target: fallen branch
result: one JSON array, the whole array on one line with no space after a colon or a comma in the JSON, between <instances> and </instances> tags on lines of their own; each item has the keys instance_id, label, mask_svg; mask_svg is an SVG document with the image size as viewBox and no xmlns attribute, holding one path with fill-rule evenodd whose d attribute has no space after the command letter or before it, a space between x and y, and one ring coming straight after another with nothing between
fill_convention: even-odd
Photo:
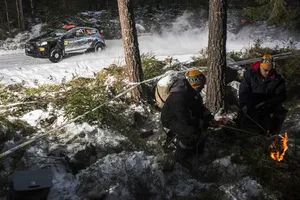
<instances>
[{"instance_id":1,"label":"fallen branch","mask_svg":"<svg viewBox=\"0 0 300 200\"><path fill-rule=\"evenodd\" d=\"M258 61L261 60L261 57L257 57L259 58L253 58L245 60L237 61L229 63L227 63L227 66L240 65L250 64ZM274 61L288 58L295 56L296 55L292 52L285 52L287 53L282 53L273 55L273 57Z\"/></svg>"},{"instance_id":2,"label":"fallen branch","mask_svg":"<svg viewBox=\"0 0 300 200\"><path fill-rule=\"evenodd\" d=\"M260 58L262 57L256 57L258 58L254 58L243 60L231 62L227 62L227 66L240 65L244 65L254 63L262 59ZM287 53L282 53L273 55L274 61L278 60L285 59L295 56L295 53L291 52L285 52ZM199 67L194 67L197 69L205 69L208 67L206 66L203 66ZM189 67L185 67L186 70Z\"/></svg>"},{"instance_id":3,"label":"fallen branch","mask_svg":"<svg viewBox=\"0 0 300 200\"><path fill-rule=\"evenodd\" d=\"M22 105L31 104L38 103L38 101L32 101L28 102L21 102L10 104L4 105L0 105L0 108L6 108L15 106Z\"/></svg>"}]
</instances>

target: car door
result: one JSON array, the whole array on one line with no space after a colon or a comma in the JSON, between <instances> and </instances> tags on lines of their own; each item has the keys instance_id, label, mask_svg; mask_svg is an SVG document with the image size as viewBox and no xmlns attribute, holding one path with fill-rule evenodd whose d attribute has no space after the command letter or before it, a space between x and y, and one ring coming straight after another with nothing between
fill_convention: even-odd
<instances>
[{"instance_id":1,"label":"car door","mask_svg":"<svg viewBox=\"0 0 300 200\"><path fill-rule=\"evenodd\" d=\"M65 52L68 53L72 52L72 51L76 50L75 41L76 43L75 33L76 29L71 29L73 30L69 30L63 38L64 39L63 43L64 41Z\"/></svg>"},{"instance_id":2,"label":"car door","mask_svg":"<svg viewBox=\"0 0 300 200\"><path fill-rule=\"evenodd\" d=\"M86 49L90 49L93 48L93 44L92 46L93 43L96 39L96 33L97 33L96 29L90 28L85 28L86 44Z\"/></svg>"},{"instance_id":3,"label":"car door","mask_svg":"<svg viewBox=\"0 0 300 200\"><path fill-rule=\"evenodd\" d=\"M76 28L71 30L70 35L71 36L67 37L66 38L64 41L65 49L66 53L75 53L84 52L86 49L86 43L85 32L84 28Z\"/></svg>"}]
</instances>

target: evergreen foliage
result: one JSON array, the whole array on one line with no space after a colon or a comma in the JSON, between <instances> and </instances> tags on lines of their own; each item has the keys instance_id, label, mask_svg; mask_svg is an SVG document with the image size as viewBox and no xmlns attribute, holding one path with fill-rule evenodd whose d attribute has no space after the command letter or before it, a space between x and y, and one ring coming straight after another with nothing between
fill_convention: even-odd
<instances>
[{"instance_id":1,"label":"evergreen foliage","mask_svg":"<svg viewBox=\"0 0 300 200\"><path fill-rule=\"evenodd\" d=\"M142 62L142 66L144 74L144 78L145 80L161 75L163 72L163 68L165 64L161 61L158 60L154 55L148 54L142 54L141 56Z\"/></svg>"},{"instance_id":2,"label":"evergreen foliage","mask_svg":"<svg viewBox=\"0 0 300 200\"><path fill-rule=\"evenodd\" d=\"M249 17L250 20L254 21L265 20L271 25L283 25L297 29L296 25L299 23L299 15L300 13L298 8L293 5L297 5L296 1L276 0L255 0L256 5L247 7L245 10L245 14Z\"/></svg>"}]
</instances>

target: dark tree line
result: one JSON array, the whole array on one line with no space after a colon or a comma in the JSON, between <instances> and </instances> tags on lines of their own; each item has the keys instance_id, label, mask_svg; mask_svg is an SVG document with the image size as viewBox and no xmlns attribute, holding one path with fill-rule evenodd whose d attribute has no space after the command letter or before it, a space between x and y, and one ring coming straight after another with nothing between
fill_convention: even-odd
<instances>
[{"instance_id":1,"label":"dark tree line","mask_svg":"<svg viewBox=\"0 0 300 200\"><path fill-rule=\"evenodd\" d=\"M105 10L109 12L114 16L118 16L117 0L0 0L0 40L8 36L13 32L24 30L30 28L32 24L40 22L47 23L59 20L72 15L81 11L96 11ZM285 25L289 25L295 28L299 28L300 22L300 13L299 9L300 4L300 0L228 0L228 5L229 9L237 9L243 12L250 21L263 20L267 20L270 24ZM146 8L147 12L154 12L158 10L174 9L192 9L203 8L208 10L209 6L209 1L205 0L133 0L133 4L135 9L138 7L142 8Z\"/></svg>"},{"instance_id":2,"label":"dark tree line","mask_svg":"<svg viewBox=\"0 0 300 200\"><path fill-rule=\"evenodd\" d=\"M115 16L118 16L118 6L117 0L0 0L0 39L4 39L5 37L10 35L11 32L23 30L30 28L31 24L40 22L47 23L55 21L61 19L63 19L67 16L71 16L81 11L96 11L105 10L111 13ZM183 8L187 7L191 7L200 6L204 2L208 1L190 0L181 1L179 0L134 0L134 4L135 8L147 6L152 8L160 9L174 7L178 6Z\"/></svg>"}]
</instances>

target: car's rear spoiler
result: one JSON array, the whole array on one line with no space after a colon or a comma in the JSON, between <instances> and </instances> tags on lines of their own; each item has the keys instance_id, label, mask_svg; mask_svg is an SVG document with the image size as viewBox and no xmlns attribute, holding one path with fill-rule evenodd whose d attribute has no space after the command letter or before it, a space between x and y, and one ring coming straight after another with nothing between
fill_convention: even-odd
<instances>
[{"instance_id":1,"label":"car's rear spoiler","mask_svg":"<svg viewBox=\"0 0 300 200\"><path fill-rule=\"evenodd\" d=\"M67 29L69 29L77 27L74 25L66 25L62 28Z\"/></svg>"}]
</instances>

